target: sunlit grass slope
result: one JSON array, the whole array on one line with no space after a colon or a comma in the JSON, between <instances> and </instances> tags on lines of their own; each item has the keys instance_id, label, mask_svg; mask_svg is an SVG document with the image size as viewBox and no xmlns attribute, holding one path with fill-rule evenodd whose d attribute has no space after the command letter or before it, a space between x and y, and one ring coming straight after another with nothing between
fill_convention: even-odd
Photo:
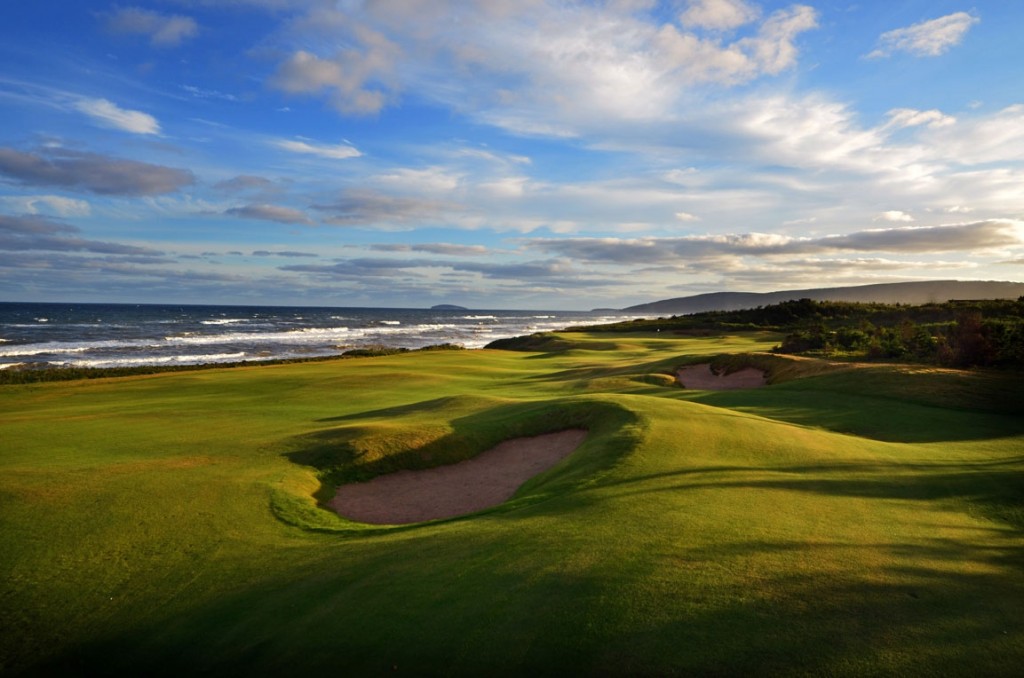
<instances>
[{"instance_id":1,"label":"sunlit grass slope","mask_svg":"<svg viewBox=\"0 0 1024 678\"><path fill-rule=\"evenodd\" d=\"M1016 675L1024 659L1024 429L1019 376L913 371L897 366L836 366L753 356L777 376L765 390L716 393L684 390L672 384L673 367L708 358L736 366L729 354L763 351L778 339L765 335L701 338L567 334L548 350L447 352L0 388L0 670L12 674L392 674L553 674ZM505 438L577 426L591 431L583 447L503 506L469 517L414 526L371 528L346 521L318 507L339 481L464 459Z\"/></svg>"}]
</instances>

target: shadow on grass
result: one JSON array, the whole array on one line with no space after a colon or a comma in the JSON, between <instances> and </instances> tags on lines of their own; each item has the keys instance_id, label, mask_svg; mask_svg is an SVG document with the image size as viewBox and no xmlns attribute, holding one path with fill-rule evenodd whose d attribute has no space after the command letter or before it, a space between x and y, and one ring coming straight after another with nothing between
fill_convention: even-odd
<instances>
[{"instance_id":1,"label":"shadow on grass","mask_svg":"<svg viewBox=\"0 0 1024 678\"><path fill-rule=\"evenodd\" d=\"M507 399L478 396L459 395L461 396L449 396L398 406L316 419L317 423L354 421L377 418L385 418L390 419L412 415L425 415L433 413L450 416L452 412L473 411L515 402Z\"/></svg>"},{"instance_id":2,"label":"shadow on grass","mask_svg":"<svg viewBox=\"0 0 1024 678\"><path fill-rule=\"evenodd\" d=\"M907 365L840 365L811 360L794 360L763 354L739 354L730 356L718 356L709 362L735 367L753 365L768 372L771 385L767 388L723 391L682 390L674 397L723 408L748 412L773 419L891 442L938 442L1006 437L1024 434L1024 378L1018 373L993 370L948 370Z\"/></svg>"},{"instance_id":3,"label":"shadow on grass","mask_svg":"<svg viewBox=\"0 0 1024 678\"><path fill-rule=\"evenodd\" d=\"M782 385L762 389L684 393L683 397L694 402L752 413L764 417L883 441L917 443L976 440L1015 436L1024 433L1024 417L975 411L948 409L879 397L852 395L830 391L788 390Z\"/></svg>"},{"instance_id":4,"label":"shadow on grass","mask_svg":"<svg viewBox=\"0 0 1024 678\"><path fill-rule=\"evenodd\" d=\"M674 389L675 370L680 361L676 356L652 361L624 364L594 364L547 372L529 377L527 381L550 383L569 383L585 389L589 383L605 379L624 378L635 380L642 383L652 375L663 375L669 380L662 385L671 384Z\"/></svg>"},{"instance_id":5,"label":"shadow on grass","mask_svg":"<svg viewBox=\"0 0 1024 678\"><path fill-rule=\"evenodd\" d=\"M608 481L606 487L645 485L622 493L641 495L653 492L683 492L691 490L728 490L737 489L794 491L828 496L888 499L945 503L1024 530L1024 455L1011 458L978 462L950 463L860 463L764 466L714 466L693 468ZM765 479L766 475L782 476Z\"/></svg>"},{"instance_id":6,"label":"shadow on grass","mask_svg":"<svg viewBox=\"0 0 1024 678\"><path fill-rule=\"evenodd\" d=\"M569 520L533 508L526 520L494 520L487 530L430 529L389 541L367 540L327 551L321 559L235 583L231 592L215 599L180 605L143 627L98 635L41 667L39 675L287 675L343 671L351 675L376 675L400 671L426 675L1013 675L1024 660L1024 618L1018 612L1024 597L1020 541L985 532L973 540L923 539L915 543L847 544L753 539L691 547L678 543L678 535L626 533L615 544L587 538L585 526L561 543L546 533L552 521Z\"/></svg>"},{"instance_id":7,"label":"shadow on grass","mask_svg":"<svg viewBox=\"0 0 1024 678\"><path fill-rule=\"evenodd\" d=\"M679 567L698 571L761 561L825 563L829 566L757 575L751 579L756 588L735 592L735 597L745 599L742 605L724 609L696 595L693 606L715 610L697 618L662 618L654 622L645 637L631 639L628 649L619 642L609 653L641 656L640 674L662 668L647 658L672 653L672 643L695 635L692 625L701 625L699 639L708 646L702 662L686 665L687 672L716 675L1015 675L1015 664L1024 659L1024 625L1014 610L1024 599L1024 589L1020 576L1024 563L1019 537L992 545L988 536L977 541L927 539L915 544L859 544L751 541L684 550L679 556ZM853 576L835 563L875 562L874 569Z\"/></svg>"}]
</instances>

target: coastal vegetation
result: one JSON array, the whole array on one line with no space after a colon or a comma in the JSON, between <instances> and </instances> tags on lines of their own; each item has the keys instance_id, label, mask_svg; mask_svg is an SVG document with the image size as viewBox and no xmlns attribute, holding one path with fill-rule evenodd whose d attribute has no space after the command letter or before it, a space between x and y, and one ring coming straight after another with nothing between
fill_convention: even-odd
<instances>
[{"instance_id":1,"label":"coastal vegetation","mask_svg":"<svg viewBox=\"0 0 1024 678\"><path fill-rule=\"evenodd\" d=\"M883 360L933 364L952 367L997 366L1024 367L1024 301L1024 297L1017 300L968 300L915 305L818 301L807 298L736 311L713 311L666 318L646 319L578 329L584 331L629 332L667 331L682 334L696 334L720 331L757 330L783 332L786 337L773 349L780 353L876 361Z\"/></svg>"},{"instance_id":2,"label":"coastal vegetation","mask_svg":"<svg viewBox=\"0 0 1024 678\"><path fill-rule=\"evenodd\" d=\"M866 318L876 328L899 327L905 318L938 334L961 324L957 308L926 311L821 305L817 301L733 316L683 317L530 337L505 344L521 350L436 351L2 386L0 393L0 672L11 675L391 673L444 674L537 674L1014 675L1024 660L1024 381L1012 365L968 369L921 362L862 362L854 349L808 349L795 356L772 350L815 323L830 333ZM472 515L404 526L363 525L326 510L337 485L398 470L447 464L479 454L504 439L583 427L589 434L577 452L525 484L509 502ZM754 367L766 373L766 388L717 391L681 388L674 376L681 367L707 363L720 374ZM1000 316L984 305L980 324L1017 318L1009 305Z\"/></svg>"}]
</instances>

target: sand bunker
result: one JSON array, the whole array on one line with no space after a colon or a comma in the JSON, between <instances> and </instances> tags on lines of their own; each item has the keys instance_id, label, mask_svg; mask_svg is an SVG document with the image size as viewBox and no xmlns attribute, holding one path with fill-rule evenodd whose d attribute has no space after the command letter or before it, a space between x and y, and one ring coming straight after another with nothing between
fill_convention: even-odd
<instances>
[{"instance_id":1,"label":"sand bunker","mask_svg":"<svg viewBox=\"0 0 1024 678\"><path fill-rule=\"evenodd\" d=\"M684 388L706 390L721 390L755 388L765 386L767 382L763 371L752 368L745 368L741 370L727 375L723 374L719 375L714 374L710 364L700 364L682 368L677 371L677 379Z\"/></svg>"},{"instance_id":2,"label":"sand bunker","mask_svg":"<svg viewBox=\"0 0 1024 678\"><path fill-rule=\"evenodd\" d=\"M522 484L532 477L550 468L574 451L586 439L587 431L572 429L533 437L508 440L475 457L459 463L425 470L401 471L376 478L364 483L354 483L340 487L330 506L343 517L370 524L402 524L458 516L499 504L509 499Z\"/></svg>"}]
</instances>

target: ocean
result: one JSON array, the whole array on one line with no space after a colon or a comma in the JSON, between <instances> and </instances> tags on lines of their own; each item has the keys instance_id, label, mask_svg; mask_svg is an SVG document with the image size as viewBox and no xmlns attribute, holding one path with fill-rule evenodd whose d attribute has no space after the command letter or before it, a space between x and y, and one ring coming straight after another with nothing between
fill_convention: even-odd
<instances>
[{"instance_id":1,"label":"ocean","mask_svg":"<svg viewBox=\"0 0 1024 678\"><path fill-rule=\"evenodd\" d=\"M612 312L433 310L414 309L184 305L45 303L7 303L0 303L0 369L19 367L114 367L199 364L333 356L353 348L376 346L415 349L438 344L457 344L467 348L479 348L496 339L587 324L613 322L624 318Z\"/></svg>"}]
</instances>

